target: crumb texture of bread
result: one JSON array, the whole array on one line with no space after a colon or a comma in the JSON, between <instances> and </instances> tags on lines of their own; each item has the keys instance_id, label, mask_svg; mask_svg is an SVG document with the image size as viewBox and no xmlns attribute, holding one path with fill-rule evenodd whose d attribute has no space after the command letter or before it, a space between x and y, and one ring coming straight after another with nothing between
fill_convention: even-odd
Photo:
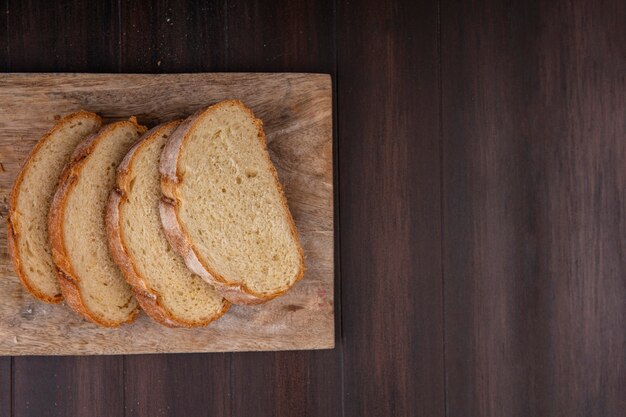
<instances>
[{"instance_id":1,"label":"crumb texture of bread","mask_svg":"<svg viewBox=\"0 0 626 417\"><path fill-rule=\"evenodd\" d=\"M85 148L77 151L83 152L84 156L76 161L74 166L70 166L67 180L73 185L67 188L61 200L63 205L62 213L61 234L63 240L64 256L71 266L70 271L64 271L74 282L78 289L84 315L93 321L109 326L115 326L132 320L137 312L137 302L132 293L131 288L125 280L109 252L105 224L105 210L109 194L115 185L116 169L128 151L146 129L131 120L105 126Z\"/></svg>"},{"instance_id":2,"label":"crumb texture of bread","mask_svg":"<svg viewBox=\"0 0 626 417\"><path fill-rule=\"evenodd\" d=\"M47 220L48 214L61 172L78 144L85 138L99 129L102 123L98 115L83 110L61 118L50 131L46 133L32 151L17 179L12 194L9 221L9 238L13 253L13 258L17 273L26 288L39 299L48 302L58 302L63 298L57 279L57 272L52 256L48 235Z\"/></svg>"},{"instance_id":3,"label":"crumb texture of bread","mask_svg":"<svg viewBox=\"0 0 626 417\"><path fill-rule=\"evenodd\" d=\"M176 153L176 178L169 196L176 207L177 219L198 258L211 276L230 287L224 292L224 286L218 287L226 298L234 302L247 302L236 296L228 297L232 289L253 295L261 300L272 298L283 293L303 275L304 269L303 255L295 226L266 147L262 124L242 102L230 100L216 104L197 116L184 132L174 132L184 136ZM166 185L162 188L166 194L171 190ZM166 183L168 173L162 172Z\"/></svg>"},{"instance_id":4,"label":"crumb texture of bread","mask_svg":"<svg viewBox=\"0 0 626 417\"><path fill-rule=\"evenodd\" d=\"M159 215L159 202L162 197L158 167L160 155L169 136L179 124L171 121L154 129L144 135L141 141L129 153L120 167L117 178L117 184L121 197L117 206L109 206L109 210L117 210L117 216L107 215L109 219L117 218L117 224L107 224L117 235L112 238L119 238L120 249L111 248L116 258L122 257L118 263L130 283L134 285L136 292L145 293L145 297L137 297L144 311L154 319L166 325L190 327L206 325L218 318L226 312L230 304L217 293L212 286L187 269L182 259L170 246L163 232Z\"/></svg>"}]
</instances>

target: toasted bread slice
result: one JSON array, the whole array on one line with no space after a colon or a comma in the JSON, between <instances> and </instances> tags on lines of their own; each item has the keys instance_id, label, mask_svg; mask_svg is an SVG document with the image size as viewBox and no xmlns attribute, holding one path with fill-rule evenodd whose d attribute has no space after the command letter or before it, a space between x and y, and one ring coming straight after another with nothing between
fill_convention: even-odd
<instances>
[{"instance_id":1,"label":"toasted bread slice","mask_svg":"<svg viewBox=\"0 0 626 417\"><path fill-rule=\"evenodd\" d=\"M159 323L173 327L188 327L203 326L222 316L230 306L209 284L187 269L181 257L172 250L164 235L160 221L158 205L162 197L158 166L161 152L168 138L181 122L175 121L157 126L142 136L141 140L132 148L118 168L116 188L111 192L107 209L106 222L111 253L127 280L132 286L137 299L145 312Z\"/></svg>"},{"instance_id":2,"label":"toasted bread slice","mask_svg":"<svg viewBox=\"0 0 626 417\"><path fill-rule=\"evenodd\" d=\"M79 110L59 120L39 141L30 154L16 180L11 194L9 214L7 221L9 251L17 274L25 288L37 298L47 303L59 303L63 298L56 276L57 272L53 261L48 235L47 220L48 214L61 172L78 144L89 135L98 130L103 123L97 114Z\"/></svg>"},{"instance_id":3,"label":"toasted bread slice","mask_svg":"<svg viewBox=\"0 0 626 417\"><path fill-rule=\"evenodd\" d=\"M160 206L160 213L166 236L191 270L212 284L229 301L239 304L256 304L269 300L286 292L304 274L304 259L296 228L268 153L261 123L241 101L227 100L196 113L184 121L171 136L163 151L160 163L162 191L165 197Z\"/></svg>"},{"instance_id":4,"label":"toasted bread slice","mask_svg":"<svg viewBox=\"0 0 626 417\"><path fill-rule=\"evenodd\" d=\"M62 292L68 304L77 312L93 322L109 328L133 321L139 310L131 290L109 253L105 225L105 209L109 193L115 184L115 169L146 128L137 124L135 118L129 120L107 125L78 146L62 175L52 205L49 217L49 232L54 260L59 270L58 278Z\"/></svg>"}]
</instances>

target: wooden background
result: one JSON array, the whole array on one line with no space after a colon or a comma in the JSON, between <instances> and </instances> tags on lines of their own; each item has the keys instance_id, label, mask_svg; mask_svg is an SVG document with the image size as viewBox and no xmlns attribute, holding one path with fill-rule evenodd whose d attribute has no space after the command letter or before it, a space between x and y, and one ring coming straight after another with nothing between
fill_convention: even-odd
<instances>
[{"instance_id":1,"label":"wooden background","mask_svg":"<svg viewBox=\"0 0 626 417\"><path fill-rule=\"evenodd\" d=\"M168 72L221 71L311 71L332 73L336 95L336 149L337 347L330 351L106 357L0 358L0 416L175 416L564 416L624 416L626 403L626 4L623 0L477 1L309 0L182 2L125 0L109 2L67 1L55 2L3 0L0 34L0 70L9 71Z\"/></svg>"}]
</instances>

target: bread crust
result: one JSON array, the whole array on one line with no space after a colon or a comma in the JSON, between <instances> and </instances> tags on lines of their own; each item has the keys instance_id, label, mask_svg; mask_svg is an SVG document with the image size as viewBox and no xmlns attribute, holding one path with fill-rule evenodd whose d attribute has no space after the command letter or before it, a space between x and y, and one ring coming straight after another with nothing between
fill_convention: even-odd
<instances>
[{"instance_id":1,"label":"bread crust","mask_svg":"<svg viewBox=\"0 0 626 417\"><path fill-rule=\"evenodd\" d=\"M133 287L133 291L141 307L152 319L168 327L194 327L205 326L221 317L230 308L230 303L224 300L221 311L206 320L198 321L189 321L176 316L165 306L159 293L147 285L145 280L139 272L134 267L135 263L130 252L128 251L120 225L120 207L127 199L126 191L129 187L129 180L128 176L138 151L160 135L163 129L168 129L179 125L181 121L173 121L158 126L145 133L131 149L119 166L116 181L116 188L111 193L108 201L105 220L110 251L128 283Z\"/></svg>"},{"instance_id":2,"label":"bread crust","mask_svg":"<svg viewBox=\"0 0 626 417\"><path fill-rule=\"evenodd\" d=\"M162 153L160 165L162 191L165 197L160 204L160 215L166 236L171 245L183 258L188 268L214 286L226 299L235 304L260 304L282 295L303 277L305 269L304 262L304 256L297 229L290 212L274 166L268 156L266 139L262 126L262 121L256 118L251 110L238 100L225 100L207 108L198 111L184 121L174 132L169 139ZM264 154L273 176L281 198L281 203L288 216L291 232L298 245L300 267L297 275L291 284L272 293L260 293L253 290L243 283L237 283L229 281L215 270L207 261L200 256L190 239L188 234L179 218L179 201L178 186L185 179L178 169L178 161L183 147L188 137L188 132L193 129L203 115L209 111L230 105L238 106L250 116L258 130L258 138L266 152Z\"/></svg>"},{"instance_id":3,"label":"bread crust","mask_svg":"<svg viewBox=\"0 0 626 417\"><path fill-rule=\"evenodd\" d=\"M18 243L20 235L20 230L14 223L13 219L16 215L17 200L19 195L24 177L33 165L33 159L42 147L51 137L55 133L67 125L78 119L90 118L96 121L98 125L102 125L102 120L97 114L83 110L79 110L64 117L60 120L49 130L45 133L31 151L17 177L15 181L11 192L8 216L7 217L7 234L8 250L16 273L23 286L34 296L38 299L47 303L55 304L60 302L64 299L62 293L57 294L50 296L35 288L29 279L22 266L21 256L18 249Z\"/></svg>"},{"instance_id":4,"label":"bread crust","mask_svg":"<svg viewBox=\"0 0 626 417\"><path fill-rule=\"evenodd\" d=\"M75 311L90 321L104 327L119 327L120 325L133 322L139 313L139 308L135 309L130 315L128 319L121 322L107 321L95 315L87 308L82 298L79 287L80 278L73 269L65 245L63 237L63 225L64 213L69 193L74 187L88 156L99 142L101 138L121 124L126 123L130 124L140 132L145 132L146 128L137 124L136 117L132 117L127 121L119 122L106 126L96 133L91 135L80 143L63 171L50 209L48 221L49 233L54 261L58 269L58 280L64 297L68 305Z\"/></svg>"}]
</instances>

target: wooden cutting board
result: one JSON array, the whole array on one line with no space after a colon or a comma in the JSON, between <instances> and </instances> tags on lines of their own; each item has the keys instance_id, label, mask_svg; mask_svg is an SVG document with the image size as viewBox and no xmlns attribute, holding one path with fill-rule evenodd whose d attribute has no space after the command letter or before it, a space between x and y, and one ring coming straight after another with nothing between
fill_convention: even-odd
<instances>
[{"instance_id":1,"label":"wooden cutting board","mask_svg":"<svg viewBox=\"0 0 626 417\"><path fill-rule=\"evenodd\" d=\"M177 74L155 75L96 74L0 74L0 355L58 355L280 350L333 348L334 344L333 288L334 264L332 145L332 93L330 76L320 74L270 74L241 73L237 74ZM285 295L260 306L233 306L225 316L207 327L198 329L170 329L156 324L143 314L135 323L116 329L104 329L81 319L64 304L50 305L38 301L22 288L15 274L7 252L6 219L11 186L23 162L36 142L58 117L79 109L97 112L107 121L121 120L135 114L141 123L151 126L170 119L184 117L203 107L227 98L241 99L263 120L271 158L276 166L300 234L306 261L306 275Z\"/></svg>"}]
</instances>

